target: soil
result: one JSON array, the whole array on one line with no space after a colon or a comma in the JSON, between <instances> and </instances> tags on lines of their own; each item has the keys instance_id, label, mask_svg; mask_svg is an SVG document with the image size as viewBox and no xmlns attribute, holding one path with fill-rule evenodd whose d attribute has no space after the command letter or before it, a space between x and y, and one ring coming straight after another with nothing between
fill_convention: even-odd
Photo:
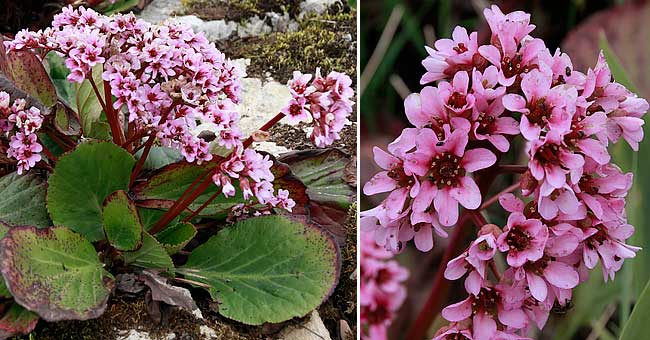
<instances>
[{"instance_id":1,"label":"soil","mask_svg":"<svg viewBox=\"0 0 650 340\"><path fill-rule=\"evenodd\" d=\"M302 150L314 148L313 144L306 138L306 132L302 129L310 125L307 123L301 123L295 126L279 123L269 130L270 136L269 141L273 142L280 146L283 146L291 150ZM333 143L332 147L340 148L350 155L356 155L357 126L356 124L352 124L345 127L340 134L341 135L341 139Z\"/></svg>"}]
</instances>

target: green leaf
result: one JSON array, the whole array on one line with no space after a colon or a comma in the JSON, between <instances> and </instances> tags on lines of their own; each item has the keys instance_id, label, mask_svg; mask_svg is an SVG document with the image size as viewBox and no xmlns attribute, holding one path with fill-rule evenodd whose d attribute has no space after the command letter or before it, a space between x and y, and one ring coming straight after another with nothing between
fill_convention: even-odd
<instances>
[{"instance_id":1,"label":"green leaf","mask_svg":"<svg viewBox=\"0 0 650 340\"><path fill-rule=\"evenodd\" d=\"M109 5L105 8L101 9L101 12L108 16L112 15L117 13L124 12L138 5L139 1L140 0L118 0L114 3Z\"/></svg>"},{"instance_id":2,"label":"green leaf","mask_svg":"<svg viewBox=\"0 0 650 340\"><path fill-rule=\"evenodd\" d=\"M102 226L102 204L107 196L117 190L127 190L130 179L130 174L135 162L134 158L127 152L114 144L109 142L89 142L80 145L74 150L60 157L48 182L47 201L47 206L54 224L66 226L82 234L92 242L104 239L104 234Z\"/></svg>"},{"instance_id":3,"label":"green leaf","mask_svg":"<svg viewBox=\"0 0 650 340\"><path fill-rule=\"evenodd\" d=\"M0 255L3 259L0 264L0 269L10 291L18 303L30 310L34 311L47 321L73 320L84 320L98 317L104 312L114 281L113 276L104 269L92 244L82 236L65 227L53 227L42 229L31 227L16 227L11 229L0 243Z\"/></svg>"},{"instance_id":4,"label":"green leaf","mask_svg":"<svg viewBox=\"0 0 650 340\"><path fill-rule=\"evenodd\" d=\"M103 110L101 103L94 90L90 80L86 79L80 84L75 82L75 103L77 111L80 117L84 136L92 138L95 126L92 124L99 122ZM92 71L92 77L103 100L104 92L104 83L101 75L102 71L102 65L96 65Z\"/></svg>"},{"instance_id":5,"label":"green leaf","mask_svg":"<svg viewBox=\"0 0 650 340\"><path fill-rule=\"evenodd\" d=\"M11 337L30 333L36 326L39 319L38 315L28 310L16 303L12 303L9 308L0 320L0 339L7 339Z\"/></svg>"},{"instance_id":6,"label":"green leaf","mask_svg":"<svg viewBox=\"0 0 650 340\"><path fill-rule=\"evenodd\" d=\"M27 51L14 51L5 54L4 47L0 51L0 59L3 59L6 76L13 80L16 86L26 92L32 97L37 99L48 108L53 106L57 101L57 94L56 89L42 63L38 57L34 53ZM0 40L4 40L1 36Z\"/></svg>"},{"instance_id":7,"label":"green leaf","mask_svg":"<svg viewBox=\"0 0 650 340\"><path fill-rule=\"evenodd\" d=\"M134 186L132 190L135 195L135 199L139 207L163 209L168 209L194 181L198 177L213 169L219 162L213 162L206 164L199 165L182 161L176 163L170 164L153 172L151 176L146 180ZM238 190L237 194L233 197L226 197L220 193L201 213L200 216L222 217L226 215L234 205L244 202L242 193ZM207 190L192 203L188 206L192 210L196 210L214 194L222 189L214 185L210 185Z\"/></svg>"},{"instance_id":8,"label":"green leaf","mask_svg":"<svg viewBox=\"0 0 650 340\"><path fill-rule=\"evenodd\" d=\"M7 287L4 278L0 279L0 297L5 298L12 298L12 296ZM7 233L10 229L10 225L0 221L0 239L2 239Z\"/></svg>"},{"instance_id":9,"label":"green leaf","mask_svg":"<svg viewBox=\"0 0 650 340\"><path fill-rule=\"evenodd\" d=\"M351 161L349 156L342 151L337 149L316 149L288 153L279 158L280 161L288 164L294 174L307 186L309 198L313 201L342 209L347 213L356 191L349 184L344 181L345 175L345 169Z\"/></svg>"},{"instance_id":10,"label":"green leaf","mask_svg":"<svg viewBox=\"0 0 650 340\"><path fill-rule=\"evenodd\" d=\"M64 59L52 51L47 54L46 58L50 76L60 98L62 98L67 104L75 104L75 85L66 79L70 72L64 63Z\"/></svg>"},{"instance_id":11,"label":"green leaf","mask_svg":"<svg viewBox=\"0 0 650 340\"><path fill-rule=\"evenodd\" d=\"M177 150L165 147L154 146L151 149L147 158L143 164L143 170L155 170L161 168L165 166L179 161L183 159L181 153ZM143 151L139 150L135 155L138 160L141 156Z\"/></svg>"},{"instance_id":12,"label":"green leaf","mask_svg":"<svg viewBox=\"0 0 650 340\"><path fill-rule=\"evenodd\" d=\"M156 238L171 256L182 249L196 236L197 232L196 228L190 223L178 223L168 227L155 235Z\"/></svg>"},{"instance_id":13,"label":"green leaf","mask_svg":"<svg viewBox=\"0 0 650 340\"><path fill-rule=\"evenodd\" d=\"M136 249L140 246L142 241L143 227L140 220L136 206L129 199L127 193L123 190L118 190L107 197L104 202L102 213L103 224L106 237L110 244L119 250L126 251L131 251Z\"/></svg>"},{"instance_id":14,"label":"green leaf","mask_svg":"<svg viewBox=\"0 0 650 340\"><path fill-rule=\"evenodd\" d=\"M627 322L624 326L620 336L619 340L632 340L645 339L648 332L647 330L648 316L650 313L650 281L648 281L635 306Z\"/></svg>"},{"instance_id":15,"label":"green leaf","mask_svg":"<svg viewBox=\"0 0 650 340\"><path fill-rule=\"evenodd\" d=\"M152 228L155 223L160 220L160 218L167 212L163 210L153 209L138 207L140 217L144 230L148 231L148 230ZM171 225L175 224L179 221L180 217L176 217L170 224Z\"/></svg>"},{"instance_id":16,"label":"green leaf","mask_svg":"<svg viewBox=\"0 0 650 340\"><path fill-rule=\"evenodd\" d=\"M163 246L152 236L145 232L143 233L142 246L137 251L131 252L124 252L123 255L125 263L134 266L147 269L164 269L172 273L174 272L174 265L169 255Z\"/></svg>"},{"instance_id":17,"label":"green leaf","mask_svg":"<svg viewBox=\"0 0 650 340\"><path fill-rule=\"evenodd\" d=\"M276 215L247 219L219 232L205 243L194 250L183 267L176 269L189 279L209 285L212 298L221 302L218 312L227 317L247 324L258 325L268 322L277 323L296 317L303 316L319 306L329 295L337 283L340 260L336 244L327 234L317 227L281 216Z\"/></svg>"},{"instance_id":18,"label":"green leaf","mask_svg":"<svg viewBox=\"0 0 650 340\"><path fill-rule=\"evenodd\" d=\"M31 225L39 227L47 227L51 225L48 215L45 203L46 189L46 183L32 173L20 175L16 173L11 173L0 178L0 220L13 225Z\"/></svg>"},{"instance_id":19,"label":"green leaf","mask_svg":"<svg viewBox=\"0 0 650 340\"><path fill-rule=\"evenodd\" d=\"M602 31L599 37L599 45L602 50L614 80L624 86L629 90L633 92L638 93L638 91L625 70L621 63L620 59L618 57L613 51L609 45L607 38Z\"/></svg>"}]
</instances>

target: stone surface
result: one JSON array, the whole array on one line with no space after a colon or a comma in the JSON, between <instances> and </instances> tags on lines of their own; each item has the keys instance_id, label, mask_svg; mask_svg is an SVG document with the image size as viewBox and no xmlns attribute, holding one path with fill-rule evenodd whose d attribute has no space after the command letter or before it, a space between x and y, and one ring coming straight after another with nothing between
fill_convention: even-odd
<instances>
[{"instance_id":1,"label":"stone surface","mask_svg":"<svg viewBox=\"0 0 650 340\"><path fill-rule=\"evenodd\" d=\"M123 331L124 335L120 336L117 340L154 340L149 334L148 332L133 330L133 329L129 331ZM174 340L177 338L175 333L170 333L163 339L168 340Z\"/></svg>"},{"instance_id":2,"label":"stone surface","mask_svg":"<svg viewBox=\"0 0 650 340\"><path fill-rule=\"evenodd\" d=\"M331 340L331 337L321 318L315 309L304 323L289 326L280 332L277 339L284 340Z\"/></svg>"},{"instance_id":3,"label":"stone surface","mask_svg":"<svg viewBox=\"0 0 650 340\"><path fill-rule=\"evenodd\" d=\"M182 9L181 0L155 0L148 4L141 12L138 16L143 19L151 23L158 23L162 22L172 16L173 13L178 11Z\"/></svg>"}]
</instances>

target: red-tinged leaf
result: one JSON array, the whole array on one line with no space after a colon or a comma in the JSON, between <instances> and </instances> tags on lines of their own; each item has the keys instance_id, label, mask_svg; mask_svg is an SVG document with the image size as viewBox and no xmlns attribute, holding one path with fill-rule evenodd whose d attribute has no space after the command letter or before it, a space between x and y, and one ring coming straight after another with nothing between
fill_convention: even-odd
<instances>
[{"instance_id":1,"label":"red-tinged leaf","mask_svg":"<svg viewBox=\"0 0 650 340\"><path fill-rule=\"evenodd\" d=\"M16 303L12 303L11 305L0 321L0 340L4 340L16 336L30 333L36 326L39 319L38 315L24 308Z\"/></svg>"},{"instance_id":2,"label":"red-tinged leaf","mask_svg":"<svg viewBox=\"0 0 650 340\"><path fill-rule=\"evenodd\" d=\"M39 100L47 107L52 107L57 101L57 94L56 89L40 59L34 53L27 51L14 51L1 55L0 59L4 58L4 73L20 88L33 97Z\"/></svg>"},{"instance_id":3,"label":"red-tinged leaf","mask_svg":"<svg viewBox=\"0 0 650 340\"><path fill-rule=\"evenodd\" d=\"M0 270L9 290L16 301L48 321L71 320L85 320L99 317L105 310L110 293L114 285L114 278L104 268L93 245L82 236L65 227L53 227L42 229L31 227L13 227L0 242Z\"/></svg>"}]
</instances>

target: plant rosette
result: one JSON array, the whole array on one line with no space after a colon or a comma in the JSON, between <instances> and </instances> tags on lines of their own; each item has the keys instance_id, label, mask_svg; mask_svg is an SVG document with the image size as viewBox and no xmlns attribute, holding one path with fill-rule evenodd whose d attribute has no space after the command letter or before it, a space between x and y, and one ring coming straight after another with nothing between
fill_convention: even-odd
<instances>
[{"instance_id":1,"label":"plant rosette","mask_svg":"<svg viewBox=\"0 0 650 340\"><path fill-rule=\"evenodd\" d=\"M450 39L439 39L427 52L421 84L435 83L407 97L404 102L405 113L413 127L407 129L385 149L374 147L374 160L383 170L370 179L362 189L366 195L389 193L378 206L360 213L360 226L365 239L371 239L377 245L365 244L368 259L361 262L361 321L365 339L385 337L387 328L404 298L404 270L375 248L395 254L401 252L411 240L420 252L430 252L434 245L434 234L446 238L452 232L429 297L407 334L408 339L422 339L439 312L450 323L437 331L433 339L525 339L531 328L543 329L551 311L569 309L574 288L588 279L590 271L600 264L605 281L614 279L626 259L633 258L640 248L625 243L635 233L625 214L626 195L632 186L632 173L624 173L612 162L607 147L624 139L635 152L643 136L643 118L649 103L615 81L602 52L595 67L583 73L573 68L570 57L559 50L551 54L543 41L529 35L535 27L530 22L530 15L520 11L505 14L495 5L483 11L491 32L490 44L479 46L477 33L456 26ZM467 298L443 308L446 280L463 280ZM494 196L487 196L495 177L506 174L515 178L514 183ZM492 224L485 210L499 202L507 221L501 225ZM520 159L519 154L527 155L527 163L507 164L505 159ZM461 244L473 227L476 237L468 244Z\"/></svg>"},{"instance_id":2,"label":"plant rosette","mask_svg":"<svg viewBox=\"0 0 650 340\"><path fill-rule=\"evenodd\" d=\"M327 147L337 139L352 110L354 93L349 76L332 71L324 77L318 69L314 75L296 72L288 85L293 97L286 107L249 138L242 137L236 105L240 99L240 70L201 34L171 21L155 26L128 14L102 15L91 9L67 7L54 17L51 27L37 32L24 30L0 44L0 165L11 172L0 178L0 266L4 316L0 317L0 339L31 332L39 318L49 321L94 319L103 313L116 286L116 274L131 273L148 288L154 301L178 306L200 316L189 289L206 289L214 300L220 302L219 314L246 324L276 323L305 315L320 305L336 287L340 268L339 245L329 230L338 230L333 219L310 212L326 203L328 215L348 210L353 192L340 178L325 177L344 172L346 154L324 164L318 152L294 158L296 174L290 165L250 148L257 137L284 117L295 121L311 120L314 126L309 136L317 147ZM322 188L337 200L335 205L309 192L309 187ZM329 166L323 182L312 176L322 166ZM109 8L133 5L128 1L102 3ZM197 126L210 126L209 130L197 131Z\"/></svg>"}]
</instances>

